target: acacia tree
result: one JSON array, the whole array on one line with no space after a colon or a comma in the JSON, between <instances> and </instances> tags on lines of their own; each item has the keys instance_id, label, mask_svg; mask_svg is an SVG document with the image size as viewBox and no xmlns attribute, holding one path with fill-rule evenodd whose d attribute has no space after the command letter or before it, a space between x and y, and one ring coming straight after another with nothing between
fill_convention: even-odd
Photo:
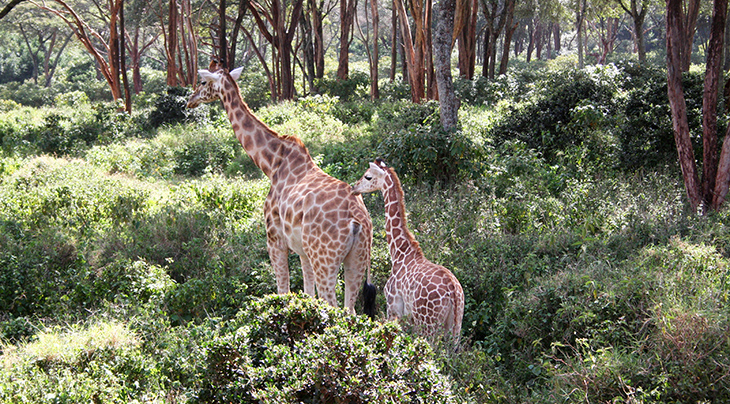
<instances>
[{"instance_id":1,"label":"acacia tree","mask_svg":"<svg viewBox=\"0 0 730 404\"><path fill-rule=\"evenodd\" d=\"M251 1L251 12L261 33L272 46L274 73L273 77L276 82L272 96L276 98L278 94L283 99L294 99L295 92L291 59L293 50L292 43L302 14L303 0L295 0L290 3L277 0L266 2Z\"/></svg>"},{"instance_id":2,"label":"acacia tree","mask_svg":"<svg viewBox=\"0 0 730 404\"><path fill-rule=\"evenodd\" d=\"M150 13L149 4L146 0L135 0L128 6L131 12L126 14L132 18L126 18L125 42L130 61L132 74L132 84L134 93L139 94L142 90L142 82L140 69L142 59L147 52L157 41L161 33L158 27L154 25L155 19L154 13Z\"/></svg>"},{"instance_id":3,"label":"acacia tree","mask_svg":"<svg viewBox=\"0 0 730 404\"><path fill-rule=\"evenodd\" d=\"M482 75L490 79L494 79L495 73L497 45L497 41L501 34L507 20L508 6L510 0L482 0L482 11L484 15L486 23L486 28L484 32L484 45L483 66Z\"/></svg>"},{"instance_id":4,"label":"acacia tree","mask_svg":"<svg viewBox=\"0 0 730 404\"><path fill-rule=\"evenodd\" d=\"M686 192L693 211L699 211L701 206L703 212L720 209L727 195L730 178L730 141L724 142L719 159L717 157L717 101L721 75L720 71L727 13L728 0L715 0L713 4L713 13L707 55L703 100L703 169L701 180L696 165L687 117L687 111L682 82L683 64L686 56L686 45L682 41L686 39L687 28L683 25L687 18L683 13L682 0L666 0L667 48L667 67L668 95L672 114L673 130ZM726 141L730 133L725 134Z\"/></svg>"},{"instance_id":5,"label":"acacia tree","mask_svg":"<svg viewBox=\"0 0 730 404\"><path fill-rule=\"evenodd\" d=\"M637 53L639 62L643 64L646 60L646 52L644 36L644 22L649 8L650 0L632 0L627 4L625 0L613 0L628 14L631 16L633 22L632 27L632 34L635 46L634 47Z\"/></svg>"},{"instance_id":6,"label":"acacia tree","mask_svg":"<svg viewBox=\"0 0 730 404\"><path fill-rule=\"evenodd\" d=\"M394 6L397 11L400 30L402 36L406 65L411 92L411 100L416 103L422 102L425 97L425 73L424 52L423 48L425 44L423 29L423 23L422 2L415 0L413 8L419 11L414 17L416 28L416 43L414 41L405 5L403 0L394 0Z\"/></svg>"},{"instance_id":7,"label":"acacia tree","mask_svg":"<svg viewBox=\"0 0 730 404\"><path fill-rule=\"evenodd\" d=\"M369 4L372 17L372 34L369 28L370 24L368 16L367 8L365 9L364 16L366 27L364 32L358 18L355 21L360 35L360 39L364 45L368 59L370 70L370 96L373 101L379 98L378 78L379 60L378 38L379 36L379 13L377 0L366 0ZM372 35L372 50L370 44Z\"/></svg>"},{"instance_id":8,"label":"acacia tree","mask_svg":"<svg viewBox=\"0 0 730 404\"><path fill-rule=\"evenodd\" d=\"M122 98L122 87L119 74L122 68L123 52L119 50L123 48L123 42L120 42L120 29L123 33L123 16L120 24L120 13L123 13L123 0L110 0L105 9L99 5L98 9L108 14L103 17L106 23L104 28L108 33L108 39L105 40L99 31L95 30L70 6L64 0L53 0L57 7L52 7L44 2L40 3L30 0L36 6L59 17L69 26L86 50L95 60L100 71L110 88L113 99L117 100ZM131 102L129 97L125 97L125 110L131 113Z\"/></svg>"},{"instance_id":9,"label":"acacia tree","mask_svg":"<svg viewBox=\"0 0 730 404\"><path fill-rule=\"evenodd\" d=\"M195 27L200 17L193 14L191 0L180 0L179 5L176 0L169 0L166 4L163 0L159 0L159 10L157 14L160 24L160 31L163 37L164 49L167 65L167 86L191 86L197 78L198 62L198 36Z\"/></svg>"},{"instance_id":10,"label":"acacia tree","mask_svg":"<svg viewBox=\"0 0 730 404\"><path fill-rule=\"evenodd\" d=\"M46 87L50 86L57 66L61 56L73 36L73 32L66 27L63 23L52 17L48 18L43 11L31 5L31 7L21 7L11 18L9 22L21 35L32 61L33 67L32 75L35 83L38 84L40 76L42 76L42 84Z\"/></svg>"}]
</instances>

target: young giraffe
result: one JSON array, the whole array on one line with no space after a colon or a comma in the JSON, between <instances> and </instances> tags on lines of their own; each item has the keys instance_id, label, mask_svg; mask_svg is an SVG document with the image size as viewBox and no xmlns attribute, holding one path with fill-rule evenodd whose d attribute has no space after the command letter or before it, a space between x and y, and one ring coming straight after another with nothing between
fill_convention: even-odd
<instances>
[{"instance_id":1,"label":"young giraffe","mask_svg":"<svg viewBox=\"0 0 730 404\"><path fill-rule=\"evenodd\" d=\"M359 287L367 271L369 275L372 228L371 220L361 197L352 194L349 185L326 174L316 165L302 141L296 137L280 136L255 116L242 99L236 80L240 77L242 67L229 72L212 62L209 70L198 70L202 81L187 103L188 108L195 108L201 103L221 100L237 138L253 161L271 181L271 188L264 205L267 236L267 249L276 277L278 294L290 292L290 275L288 265L288 255L290 250L300 255L305 293L314 296L316 287L317 294L332 305L337 306L335 289L340 265L344 265L345 293L345 306L353 313ZM366 287L366 298L375 298L369 295L374 289L367 280Z\"/></svg>"},{"instance_id":2,"label":"young giraffe","mask_svg":"<svg viewBox=\"0 0 730 404\"><path fill-rule=\"evenodd\" d=\"M435 336L440 328L453 336L457 342L461 331L464 307L464 297L462 288L456 277L446 268L431 262L425 258L419 244L407 227L404 196L400 181L394 170L386 166L382 159L376 159L361 179L352 186L352 193L357 194L381 190L384 196L386 220L385 226L392 265L391 275L386 284L384 291L387 301L387 313L390 320L401 317L408 316L415 327L426 336Z\"/></svg>"}]
</instances>

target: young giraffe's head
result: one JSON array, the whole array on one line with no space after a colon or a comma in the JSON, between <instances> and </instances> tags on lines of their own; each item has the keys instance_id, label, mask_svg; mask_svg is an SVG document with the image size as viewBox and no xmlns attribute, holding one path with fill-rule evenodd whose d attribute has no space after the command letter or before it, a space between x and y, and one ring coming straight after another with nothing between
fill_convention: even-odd
<instances>
[{"instance_id":1,"label":"young giraffe's head","mask_svg":"<svg viewBox=\"0 0 730 404\"><path fill-rule=\"evenodd\" d=\"M201 81L196 89L189 99L187 105L188 108L194 108L198 106L202 103L209 103L222 98L224 86L222 79L228 75L235 81L240 77L243 67L236 68L229 73L224 69L220 68L215 62L211 62L209 70L202 69L198 71Z\"/></svg>"},{"instance_id":2,"label":"young giraffe's head","mask_svg":"<svg viewBox=\"0 0 730 404\"><path fill-rule=\"evenodd\" d=\"M385 189L388 167L382 159L378 158L375 162L371 162L369 168L365 173L362 178L352 185L352 193L358 195L364 193L372 192Z\"/></svg>"}]
</instances>

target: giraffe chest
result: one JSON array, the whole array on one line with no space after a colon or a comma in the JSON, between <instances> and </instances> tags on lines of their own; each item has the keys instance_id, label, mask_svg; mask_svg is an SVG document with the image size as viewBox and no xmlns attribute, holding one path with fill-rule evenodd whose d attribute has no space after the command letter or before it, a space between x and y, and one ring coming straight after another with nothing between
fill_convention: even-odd
<instances>
[{"instance_id":1,"label":"giraffe chest","mask_svg":"<svg viewBox=\"0 0 730 404\"><path fill-rule=\"evenodd\" d=\"M319 178L315 176L301 181L293 185L285 185L274 188L273 186L265 207L267 218L267 232L283 239L291 250L300 255L309 255L307 251L315 245L328 244L335 244L343 239L343 235L349 232L350 215L347 208L349 193L346 185L329 177L325 178Z\"/></svg>"}]
</instances>

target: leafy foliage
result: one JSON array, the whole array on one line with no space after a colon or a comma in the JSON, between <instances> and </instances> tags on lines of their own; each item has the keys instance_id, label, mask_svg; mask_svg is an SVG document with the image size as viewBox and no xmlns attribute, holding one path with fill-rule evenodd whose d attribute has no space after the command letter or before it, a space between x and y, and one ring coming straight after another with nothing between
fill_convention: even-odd
<instances>
[{"instance_id":1,"label":"leafy foliage","mask_svg":"<svg viewBox=\"0 0 730 404\"><path fill-rule=\"evenodd\" d=\"M225 326L231 330L211 342L209 347L207 379L209 385L200 393L200 400L206 402L330 402L340 400L357 403L372 402L453 402L448 381L437 371L427 344L422 340L412 340L406 336L393 324L375 324L363 317L349 316L321 301L298 295L269 296L250 303L250 307Z\"/></svg>"}]
</instances>

